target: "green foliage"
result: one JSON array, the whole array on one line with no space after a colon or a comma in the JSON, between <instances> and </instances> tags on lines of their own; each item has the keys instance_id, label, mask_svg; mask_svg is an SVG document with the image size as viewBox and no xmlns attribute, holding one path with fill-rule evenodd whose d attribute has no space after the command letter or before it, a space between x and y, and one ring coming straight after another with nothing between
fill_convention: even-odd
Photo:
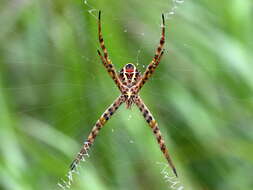
<instances>
[{"instance_id":1,"label":"green foliage","mask_svg":"<svg viewBox=\"0 0 253 190\"><path fill-rule=\"evenodd\" d=\"M60 179L65 177L69 166L98 117L117 96L119 92L101 64L95 50L99 47L97 36L97 10L102 10L103 33L113 64L119 69L128 62L138 63L139 70L144 71L143 65L147 65L152 57L160 36L161 12L166 14L166 53L154 76L143 88L141 95L158 122L178 171L180 184L186 189L203 190L236 189L251 190L253 185L252 179L253 163L253 133L252 129L253 117L253 74L253 35L252 10L253 4L251 0L217 1L198 0L185 2L168 0L150 1L119 1L115 0L103 1L43 1L2 1L0 11L0 146L0 189L22 190L37 189L56 189ZM122 106L101 132L94 145L86 162L82 162L79 173L74 175L72 189L110 190L115 189L173 189L170 182L165 182L161 173L162 167L157 162L166 163L149 128L137 109L127 110ZM173 176L169 168L168 172Z\"/></svg>"}]
</instances>

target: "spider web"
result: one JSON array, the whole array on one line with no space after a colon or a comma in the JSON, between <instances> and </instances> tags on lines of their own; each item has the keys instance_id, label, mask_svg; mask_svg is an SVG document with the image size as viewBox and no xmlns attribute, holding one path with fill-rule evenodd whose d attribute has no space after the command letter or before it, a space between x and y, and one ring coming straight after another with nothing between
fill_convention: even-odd
<instances>
[{"instance_id":1,"label":"spider web","mask_svg":"<svg viewBox=\"0 0 253 190\"><path fill-rule=\"evenodd\" d=\"M157 169L160 169L160 173L164 181L164 185L167 186L167 189L179 190L183 190L185 188L178 179L174 177L170 170L167 163L157 162L153 163L157 165ZM80 169L83 176L85 172L83 168L85 163L79 163L77 169L73 171L69 171L65 179L61 179L61 182L58 183L58 187L61 189L70 189L73 182L73 174L79 174ZM176 14L177 10L184 2L184 0L173 0L167 2L167 11L164 12L165 20L171 20ZM135 56L135 60L132 60L132 58L121 56L122 59L126 59L130 62L134 62L138 69L144 71L147 65L142 62L141 57L142 56L144 47L140 47L135 50L136 54ZM87 0L83 0L83 4L87 12L93 19L97 20L97 16L100 9L91 4L92 2ZM130 135L126 135L126 131L122 131L122 129L117 129L111 128L111 132L115 134L112 135L118 135L119 139L124 139L124 143L129 143L135 146L135 142ZM137 29L134 34L136 36L142 40L146 40L146 32ZM126 122L128 122L133 119L133 113L128 113L127 117ZM110 41L113 40L113 36L107 36L106 42L107 48ZM128 27L132 26L126 26L122 29L126 36L129 32ZM115 22L121 22L122 18L113 18L116 15L110 15ZM156 24L157 25L156 29L161 24L159 19ZM104 27L106 21L102 18L102 24ZM113 146L110 147L111 150L117 143L113 143ZM86 163L86 155L82 161ZM133 31L131 31L129 35L133 35ZM100 153L99 157L104 157ZM114 125L113 124L110 120L110 125ZM131 19L128 24L131 25ZM153 46L155 48L157 44ZM154 42L157 43L157 40ZM102 134L101 136L106 134ZM99 141L98 139L95 141ZM98 144L99 142L95 143ZM115 160L112 161L115 162ZM120 160L117 161L120 162ZM120 145L123 146L125 145ZM115 133L116 130L116 134Z\"/></svg>"},{"instance_id":2,"label":"spider web","mask_svg":"<svg viewBox=\"0 0 253 190\"><path fill-rule=\"evenodd\" d=\"M27 86L15 87L10 87L1 88L9 94L15 94L16 97L27 97L27 92L32 91L42 91L47 88L52 86L57 89L64 90L70 88L83 88L90 92L84 95L69 97L56 103L46 102L40 106L26 105L18 111L18 115L25 119L23 124L37 122L36 120L43 121L42 125L45 135L58 133L47 126L56 126L63 122L68 118L74 117L78 118L75 123L71 123L67 129L65 129L64 134L58 134L57 138L62 135L66 138L66 136L79 126L83 126L86 120L86 118L95 117L94 123L104 109L95 115L91 112L88 112L80 106L72 111L67 111L60 115L53 115L53 119L45 118L33 114L39 110L43 113L61 108L61 106L74 101L81 102L88 98L96 95L96 87L92 87L84 83L67 83L63 82L54 84L45 82L37 84L36 82L31 83L27 83ZM160 16L157 16L154 30L157 30L156 38L149 41L142 47L138 47L133 50L133 56L126 57L125 55L119 56L122 61L122 65L116 65L118 70L125 62L133 62L137 65L139 70L144 71L148 63L143 57L144 55L143 51L148 48L152 51L156 48L158 40L160 37L160 25L161 21ZM72 185L75 177L79 177L78 182L83 178L85 184L88 178L87 171L91 172L96 170L92 165L92 159L88 159L89 155L86 155L75 171L68 171L65 177L59 180L58 184L58 188L63 189L72 189ZM103 136L117 136L117 142L112 141L109 149L119 146L118 143L120 142L120 147L124 147L124 144L131 144L134 150L137 144L135 139L132 138L133 132L126 135L127 131L121 128L107 127L106 132L102 132L96 140L95 145L90 149L95 149L103 140ZM120 30L126 35L134 35L138 40L143 41L148 40L149 33L145 32L145 27L136 28L136 31L129 29L136 23L135 17L127 18L118 17L112 13L106 12L106 8L103 14L112 18L115 23L126 21L127 25ZM81 145L80 139L85 140L89 130L84 133L82 129L78 129L83 133L78 132L71 136L76 142L72 140L67 141L71 144L72 148L68 146L62 141L62 146L61 150L70 158L74 158ZM163 7L166 21L171 20L176 16L177 10L184 2L183 0L168 0L156 4ZM170 171L165 171L167 166L165 162L163 166L159 161L161 160L156 160L152 162L156 167L158 176L161 172L161 175L164 180L164 187L168 186L168 189L182 189L183 185L175 185L175 181L172 176L171 180L168 179ZM89 17L94 22L96 22L98 10L103 9L95 6L92 1L84 0L82 4L84 9L84 15ZM134 123L135 120L142 120L142 117L134 117L135 113L140 115L140 113L134 109L134 113L127 110L123 113L119 113L115 114L126 118L125 123ZM65 71L75 71L78 69L74 66L67 65L61 65L42 62L50 68L58 69L58 72ZM30 126L29 130L26 128L20 128L26 133L33 138L37 138L44 142L43 136ZM100 61L95 58L84 55L80 55L74 52L70 52L75 56L81 56L84 61L90 64L96 64ZM26 66L24 59L22 61L22 55L18 55L7 61L11 64L18 64ZM106 106L112 102L112 97L108 94L103 94L101 101ZM81 70L80 73L84 75L88 75L91 81L97 80L96 75L86 70ZM103 32L106 36L106 43L108 47L114 36L107 35ZM122 163L121 159L117 159L114 163L122 164L129 168L132 163ZM59 143L45 141L44 143L50 146L57 147ZM114 116L111 120L109 125L113 126L118 125ZM157 152L158 157L162 157L159 149L155 143L153 143ZM90 151L96 153L93 157L98 156L102 158L104 157L95 150ZM101 23L106 27L107 18L103 18ZM90 129L93 123L85 124ZM103 175L104 180L110 180L107 176ZM98 44L97 40L94 40L94 47ZM153 81L160 80L157 75ZM115 90L114 97L117 97L117 91ZM17 52L7 52L14 55ZM107 134L110 128L111 134ZM116 152L113 158L117 158ZM149 137L153 139L152 133ZM100 104L98 101L93 104ZM149 170L146 174L153 171ZM152 92L155 95L160 94ZM22 99L18 101L22 101L27 101ZM121 112L125 109L122 107ZM110 57L113 61L113 56ZM21 70L26 69L22 67ZM147 124L143 122L144 126ZM120 139L123 139L121 143Z\"/></svg>"},{"instance_id":3,"label":"spider web","mask_svg":"<svg viewBox=\"0 0 253 190\"><path fill-rule=\"evenodd\" d=\"M130 181L141 180L137 173L141 173L146 179L158 184L159 188L155 187L151 189L167 189L182 190L189 182L182 178L175 179L164 159L148 127L143 130L137 127L136 123L142 123L141 127L147 125L136 108L126 111L123 104L119 110L100 133L90 152L78 166L76 171L69 172L67 163L75 157L81 146L81 142L85 140L96 120L118 95L117 89L109 77L105 74L99 79L96 73L105 72L98 58L92 56L85 52L81 54L70 49L68 50L73 57L81 57L86 66L78 66L72 59L73 64L65 65L55 64L39 60L43 65L47 65L47 69L43 74L51 69L61 73L68 71L78 74L88 76L89 81L68 83L64 82L51 83L46 81L37 83L37 78L41 74L34 59L30 56L32 64L26 64L28 58L18 51L9 50L8 54L14 55L7 62L10 66L11 72L14 66L22 73L26 73L27 67L35 67L31 76L33 82L27 81L25 86L8 86L0 89L7 94L14 95L21 106L17 108L18 112L17 116L21 118L20 131L28 135L29 139L35 139L40 142L59 151L59 157L65 157L65 161L61 161L61 167L66 165L65 170L60 172L68 174L58 182L58 189L75 189L79 187L90 189L103 189L104 182L112 187L128 187ZM153 56L160 35L161 13L165 13L167 42L165 46L166 52L172 59L182 63L178 65L164 61L160 68L165 70L161 76L157 71L142 91L141 95L157 120L166 142L171 150L171 155L174 159L173 141L164 133L164 128L168 127L168 123L159 123L161 117L167 117L165 113L174 118L179 117L169 107L165 107L162 103L156 103L155 100L160 98L167 100L162 87L171 81L176 85L180 86L180 79L174 73L182 72L186 81L189 73L194 72L198 73L198 68L194 67L186 58L176 52L186 51L192 48L191 42L186 39L181 40L183 47L174 46L173 37L171 33L177 18L187 1L179 0L165 0L149 3L158 15L150 19L147 14L141 18L134 14L137 10L132 10L127 17L116 15L104 6L98 7L97 2L90 0L86 0L81 3L81 12L68 17L80 17L85 16L91 31L97 31L96 24L90 27L88 23L96 23L98 10L102 10L103 33L110 57L118 70L126 63L131 62L135 63L140 71L144 71L152 56L147 57L146 52ZM135 40L137 45L131 50L128 56L121 49L112 51L113 47L112 43L116 41L115 37L107 26L109 22L118 25L123 22L117 32ZM46 102L40 94L47 96L45 89L53 87L65 93L70 89L68 95L55 102ZM112 169L93 161L93 157L113 162L122 178L117 178L117 182L113 182L106 172ZM186 134L182 134L177 123L169 122L169 126L180 136L197 149L194 143ZM240 98L227 96L225 92L222 98L226 101L233 101L239 103L252 103L252 97ZM94 51L99 46L97 36L88 37L81 33L77 40L85 38L92 42ZM133 158L125 158L119 153L123 147L132 147L128 154L137 156ZM233 72L233 68L207 67L203 66L202 68L210 72L223 69L227 72ZM101 106L101 110L83 107L86 98L93 101L94 108ZM151 148L152 152L144 161L139 159L137 155L145 155L145 147ZM69 118L74 118L72 123L68 123L69 127L62 130L53 128L65 123ZM176 92L171 92L171 97L179 108L183 108L182 104L191 102L177 102ZM105 93L101 94L97 86L91 86L88 82L97 84L100 89L112 88L111 94ZM236 69L241 70L247 77L249 69L234 63ZM215 132L210 131L206 128L207 133L198 135L217 136ZM38 99L34 99L28 92L38 91ZM154 91L151 87L157 84L161 85L161 91ZM144 134L148 134L145 143L137 138ZM89 71L89 65L98 65L98 70ZM135 174L133 178L123 175L129 171ZM76 107L65 107L69 103L75 102ZM144 23L148 21L153 24L151 29ZM44 44L36 44L40 52ZM43 103L38 106L33 103L39 100ZM53 26L54 33L59 33L58 28ZM203 126L214 127L209 123L203 123ZM251 76L245 79L253 84ZM143 163L151 167L140 168ZM84 89L86 93L79 92L80 87ZM133 167L139 168L139 172L133 171ZM160 116L155 109L163 111ZM110 158L104 153L110 151ZM178 87L178 92L186 89ZM38 109L42 115L37 115ZM181 97L185 100L190 97ZM40 126L38 131L35 126ZM191 189L189 184L186 189ZM61 37L54 35L56 39ZM100 175L95 171L101 171ZM152 176L158 176L155 180ZM21 2L28 3L28 1L20 1ZM62 113L56 112L60 109ZM77 92L72 94L72 90ZM150 143L148 139L153 139ZM198 152L194 150L193 154Z\"/></svg>"}]
</instances>

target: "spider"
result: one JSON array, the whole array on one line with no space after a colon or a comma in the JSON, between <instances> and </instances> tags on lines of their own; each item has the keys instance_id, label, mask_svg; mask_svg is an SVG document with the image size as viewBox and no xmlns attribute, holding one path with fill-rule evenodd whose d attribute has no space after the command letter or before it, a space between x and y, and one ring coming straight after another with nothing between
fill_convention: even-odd
<instances>
[{"instance_id":1,"label":"spider","mask_svg":"<svg viewBox=\"0 0 253 190\"><path fill-rule=\"evenodd\" d=\"M136 104L139 109L142 113L145 119L151 128L156 138L161 150L173 171L176 177L177 173L175 167L171 159L163 138L156 121L151 113L140 97L139 92L143 86L152 75L157 67L162 57L164 52L165 34L165 25L164 14L162 14L162 31L159 45L156 50L156 52L151 62L148 66L146 70L142 76L133 63L129 63L124 66L118 74L114 66L109 58L107 50L105 46L104 41L102 34L101 27L101 11L99 11L98 20L98 35L100 46L103 52L103 56L98 49L97 52L102 62L110 76L113 80L119 89L121 93L112 104L111 104L97 121L80 151L70 166L70 170L73 171L81 160L82 160L89 150L99 132L105 124L111 117L121 105L122 103L126 103L126 108L130 109L133 104Z\"/></svg>"}]
</instances>

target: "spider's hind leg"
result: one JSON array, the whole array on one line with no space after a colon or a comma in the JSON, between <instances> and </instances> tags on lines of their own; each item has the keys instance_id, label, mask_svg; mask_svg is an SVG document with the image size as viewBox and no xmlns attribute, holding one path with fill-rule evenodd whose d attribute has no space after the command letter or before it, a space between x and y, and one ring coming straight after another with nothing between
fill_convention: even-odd
<instances>
[{"instance_id":1,"label":"spider's hind leg","mask_svg":"<svg viewBox=\"0 0 253 190\"><path fill-rule=\"evenodd\" d=\"M104 41L102 33L101 20L101 11L99 11L98 22L98 35L100 46L103 52L103 55L101 54L99 50L97 50L99 56L101 60L107 71L118 87L121 91L121 89L122 84L117 74L116 70L114 66L109 58L108 52L106 47Z\"/></svg>"},{"instance_id":2,"label":"spider's hind leg","mask_svg":"<svg viewBox=\"0 0 253 190\"><path fill-rule=\"evenodd\" d=\"M142 113L145 119L151 128L156 138L161 150L173 171L176 177L178 176L177 173L176 169L169 154L168 150L165 144L165 142L163 138L157 123L149 110L140 97L138 97L135 102L137 106Z\"/></svg>"},{"instance_id":3,"label":"spider's hind leg","mask_svg":"<svg viewBox=\"0 0 253 190\"><path fill-rule=\"evenodd\" d=\"M83 146L72 163L71 162L70 169L71 171L75 170L75 169L78 165L80 161L84 159L88 154L88 152L91 146L94 142L99 132L105 124L111 117L116 111L123 102L124 100L124 98L120 95L107 109L97 121L95 125L89 135Z\"/></svg>"},{"instance_id":4,"label":"spider's hind leg","mask_svg":"<svg viewBox=\"0 0 253 190\"><path fill-rule=\"evenodd\" d=\"M138 90L139 91L146 82L152 75L159 64L161 59L164 52L165 36L165 21L164 14L162 14L162 31L159 44L157 48L156 49L155 54L152 60L146 69L144 73L142 78L141 79L137 84Z\"/></svg>"}]
</instances>

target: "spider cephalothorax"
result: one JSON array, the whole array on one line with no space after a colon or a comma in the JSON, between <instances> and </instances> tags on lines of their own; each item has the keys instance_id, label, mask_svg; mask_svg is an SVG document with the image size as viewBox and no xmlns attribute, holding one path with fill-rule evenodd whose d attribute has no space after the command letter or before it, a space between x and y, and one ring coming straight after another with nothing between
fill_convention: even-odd
<instances>
[{"instance_id":1,"label":"spider cephalothorax","mask_svg":"<svg viewBox=\"0 0 253 190\"><path fill-rule=\"evenodd\" d=\"M102 115L98 120L92 130L79 153L76 158L71 165L71 170L74 170L78 164L84 157L87 153L94 141L96 137L100 130L111 117L119 107L122 103L126 103L127 108L130 108L134 103L142 113L145 119L151 128L163 153L169 164L173 170L174 173L177 177L177 172L171 159L167 148L163 139L157 123L151 113L138 94L140 90L149 78L150 78L160 62L163 55L164 50L163 48L165 40L165 26L164 15L162 15L162 33L159 46L157 47L155 55L142 76L138 70L137 70L134 64L129 63L124 66L118 74L114 66L109 58L107 50L105 46L104 41L101 30L101 21L100 19L101 13L99 10L98 24L99 38L100 46L103 51L103 55L97 50L103 64L119 89L121 93L120 95L106 111Z\"/></svg>"},{"instance_id":2,"label":"spider cephalothorax","mask_svg":"<svg viewBox=\"0 0 253 190\"><path fill-rule=\"evenodd\" d=\"M141 78L141 74L140 73L137 69L134 64L130 63L128 63L122 68L119 74L119 80L120 80L122 84L121 89L122 96L124 97L124 101L126 104L126 108L131 108L132 104L135 103L135 99L137 98L137 89L136 85L140 78Z\"/></svg>"}]
</instances>

